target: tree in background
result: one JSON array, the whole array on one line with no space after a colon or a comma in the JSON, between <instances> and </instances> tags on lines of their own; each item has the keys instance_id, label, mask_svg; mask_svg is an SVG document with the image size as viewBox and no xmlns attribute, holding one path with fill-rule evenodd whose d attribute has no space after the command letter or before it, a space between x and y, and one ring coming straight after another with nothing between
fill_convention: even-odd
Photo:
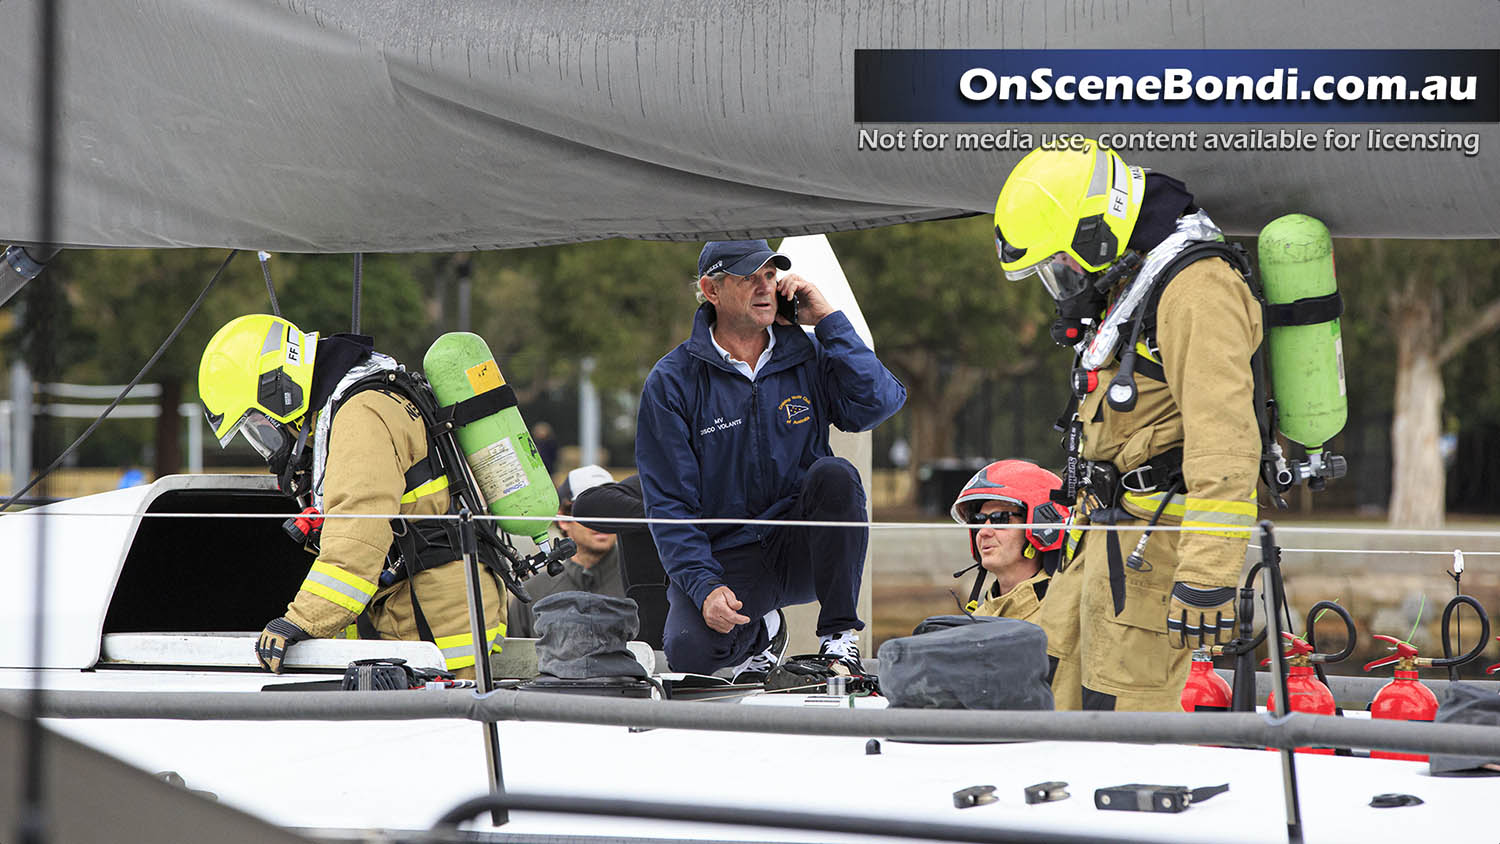
<instances>
[{"instance_id":1,"label":"tree in background","mask_svg":"<svg viewBox=\"0 0 1500 844\"><path fill-rule=\"evenodd\" d=\"M992 222L984 215L967 219L913 224L829 236L876 340L880 357L909 389L905 412L910 423L912 490L921 465L955 451L954 418L986 380L1032 373L1046 352L1057 350L1047 333L1055 311L1040 282L1007 282L990 245L993 241ZM1037 409L1036 426L1051 427L1053 408ZM1050 369L1036 377L1062 378Z\"/></svg>"},{"instance_id":2,"label":"tree in background","mask_svg":"<svg viewBox=\"0 0 1500 844\"><path fill-rule=\"evenodd\" d=\"M1445 512L1445 473L1440 451L1445 392L1442 368L1471 344L1500 328L1500 241L1400 241L1372 240L1339 240L1335 248L1341 268L1358 281L1340 280L1349 306L1346 319L1382 326L1387 333L1386 355L1394 352L1394 394L1391 432L1392 490L1387 516L1392 525L1410 528L1433 528L1442 525ZM1360 365L1379 364L1368 360Z\"/></svg>"},{"instance_id":3,"label":"tree in background","mask_svg":"<svg viewBox=\"0 0 1500 844\"><path fill-rule=\"evenodd\" d=\"M65 330L77 336L67 346L66 377L80 382L126 383L147 362L228 254L217 250L66 250L33 286L48 285L65 292L74 313ZM204 304L143 381L162 385L160 405L171 411L160 414L155 427L153 469L157 476L181 471L181 424L175 407L196 394L197 369L203 347L218 328L235 316L272 310L254 253L242 253L234 259ZM430 337L425 323L424 290L407 265L414 260L407 256L371 256L365 261L362 330L375 336L380 347L409 362L414 354L418 363ZM350 329L352 262L350 256L278 256L272 258L271 267L282 315L305 330L329 334ZM37 457L50 463L55 453Z\"/></svg>"},{"instance_id":4,"label":"tree in background","mask_svg":"<svg viewBox=\"0 0 1500 844\"><path fill-rule=\"evenodd\" d=\"M638 393L651 365L687 335L694 309L690 283L699 246L613 240L530 250L475 253L473 266L475 330L487 339L523 401L543 389L574 382L582 358L595 358L594 382L602 389Z\"/></svg>"}]
</instances>

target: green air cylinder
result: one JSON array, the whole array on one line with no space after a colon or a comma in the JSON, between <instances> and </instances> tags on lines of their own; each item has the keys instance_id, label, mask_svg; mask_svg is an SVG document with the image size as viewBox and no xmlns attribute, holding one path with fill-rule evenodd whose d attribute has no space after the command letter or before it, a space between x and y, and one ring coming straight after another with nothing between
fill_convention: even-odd
<instances>
[{"instance_id":1,"label":"green air cylinder","mask_svg":"<svg viewBox=\"0 0 1500 844\"><path fill-rule=\"evenodd\" d=\"M540 545L548 539L548 522L513 518L556 516L559 504L557 494L518 408L512 405L461 427L455 435L493 515L501 517L500 526L507 533L528 536ZM440 405L450 405L505 386L505 381L485 340L474 333L454 332L441 335L425 354L422 367Z\"/></svg>"},{"instance_id":2,"label":"green air cylinder","mask_svg":"<svg viewBox=\"0 0 1500 844\"><path fill-rule=\"evenodd\" d=\"M1259 233L1258 246L1260 274L1268 307L1267 343L1270 380L1277 401L1280 433L1314 453L1343 429L1348 414L1338 306L1333 303L1337 293L1331 237L1323 223L1309 215L1293 214L1274 219ZM1277 309L1295 303L1294 309Z\"/></svg>"}]
</instances>

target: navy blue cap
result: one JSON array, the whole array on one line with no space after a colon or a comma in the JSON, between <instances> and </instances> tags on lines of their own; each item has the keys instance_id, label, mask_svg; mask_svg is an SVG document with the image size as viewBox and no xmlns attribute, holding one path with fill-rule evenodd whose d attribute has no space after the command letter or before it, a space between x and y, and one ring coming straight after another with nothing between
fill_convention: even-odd
<instances>
[{"instance_id":1,"label":"navy blue cap","mask_svg":"<svg viewBox=\"0 0 1500 844\"><path fill-rule=\"evenodd\" d=\"M757 271L768 261L774 260L778 269L785 271L790 269L792 263L788 257L772 250L765 239L758 240L712 241L705 244L699 258L698 273L699 277L720 271L739 276L747 276Z\"/></svg>"}]
</instances>

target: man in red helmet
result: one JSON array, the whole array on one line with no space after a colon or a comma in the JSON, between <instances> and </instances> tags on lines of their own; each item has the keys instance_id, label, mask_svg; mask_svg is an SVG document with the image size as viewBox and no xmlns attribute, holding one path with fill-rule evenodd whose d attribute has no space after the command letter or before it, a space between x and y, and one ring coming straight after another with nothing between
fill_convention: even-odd
<instances>
[{"instance_id":1,"label":"man in red helmet","mask_svg":"<svg viewBox=\"0 0 1500 844\"><path fill-rule=\"evenodd\" d=\"M1051 501L1048 494L1062 484L1059 476L1028 461L1012 459L993 462L972 477L954 501L950 513L956 522L971 525L969 550L980 570L966 608L974 614L1029 620L1039 612L1051 575L1056 569L1062 541L1061 524L1066 520L1067 510ZM1011 524L1055 525L1051 527L1007 528ZM983 586L988 574L996 580L988 589Z\"/></svg>"}]
</instances>

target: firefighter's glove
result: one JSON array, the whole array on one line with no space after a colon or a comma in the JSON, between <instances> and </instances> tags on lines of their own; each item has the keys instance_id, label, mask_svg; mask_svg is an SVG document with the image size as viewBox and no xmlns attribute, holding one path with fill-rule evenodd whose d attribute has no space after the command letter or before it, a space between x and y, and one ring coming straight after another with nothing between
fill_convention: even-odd
<instances>
[{"instance_id":1,"label":"firefighter's glove","mask_svg":"<svg viewBox=\"0 0 1500 844\"><path fill-rule=\"evenodd\" d=\"M269 622L261 633L255 648L257 658L262 668L276 674L281 674L286 652L293 644L311 638L310 635L284 617L280 617Z\"/></svg>"},{"instance_id":2,"label":"firefighter's glove","mask_svg":"<svg viewBox=\"0 0 1500 844\"><path fill-rule=\"evenodd\" d=\"M1232 638L1235 624L1235 589L1231 587L1198 587L1179 581L1174 584L1170 598L1166 625L1169 642L1173 648L1191 647L1198 648L1228 641Z\"/></svg>"}]
</instances>

